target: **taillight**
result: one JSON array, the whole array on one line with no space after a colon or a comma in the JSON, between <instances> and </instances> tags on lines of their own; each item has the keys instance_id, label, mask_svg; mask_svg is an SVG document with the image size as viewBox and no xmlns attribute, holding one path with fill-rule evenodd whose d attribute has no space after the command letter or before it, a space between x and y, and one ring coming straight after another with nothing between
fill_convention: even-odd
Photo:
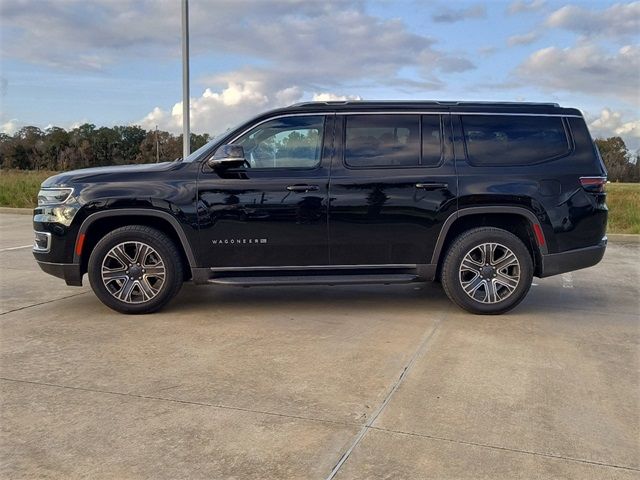
<instances>
[{"instance_id":1,"label":"taillight","mask_svg":"<svg viewBox=\"0 0 640 480\"><path fill-rule=\"evenodd\" d=\"M580 177L580 182L583 188L587 191L591 193L603 193L607 182L607 178L602 176L596 177Z\"/></svg>"}]
</instances>

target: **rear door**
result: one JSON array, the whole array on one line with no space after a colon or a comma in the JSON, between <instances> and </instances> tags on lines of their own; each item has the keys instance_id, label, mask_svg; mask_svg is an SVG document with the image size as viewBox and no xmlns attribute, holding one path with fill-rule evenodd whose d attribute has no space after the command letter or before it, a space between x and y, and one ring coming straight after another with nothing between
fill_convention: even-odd
<instances>
[{"instance_id":1,"label":"rear door","mask_svg":"<svg viewBox=\"0 0 640 480\"><path fill-rule=\"evenodd\" d=\"M430 264L433 251L443 223L456 209L457 182L451 137L450 115L445 112L428 113L353 113L337 115L336 152L333 159L329 191L329 238L330 262L334 265L381 265Z\"/></svg>"}]
</instances>

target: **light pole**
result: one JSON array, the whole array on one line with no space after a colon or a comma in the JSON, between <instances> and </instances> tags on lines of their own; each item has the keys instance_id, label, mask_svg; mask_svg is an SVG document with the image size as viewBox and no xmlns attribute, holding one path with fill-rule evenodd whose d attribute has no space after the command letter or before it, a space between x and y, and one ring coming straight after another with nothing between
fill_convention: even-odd
<instances>
[{"instance_id":1,"label":"light pole","mask_svg":"<svg viewBox=\"0 0 640 480\"><path fill-rule=\"evenodd\" d=\"M182 62L183 84L183 158L186 158L190 153L190 107L189 84L189 30L188 7L188 0L182 0Z\"/></svg>"}]
</instances>

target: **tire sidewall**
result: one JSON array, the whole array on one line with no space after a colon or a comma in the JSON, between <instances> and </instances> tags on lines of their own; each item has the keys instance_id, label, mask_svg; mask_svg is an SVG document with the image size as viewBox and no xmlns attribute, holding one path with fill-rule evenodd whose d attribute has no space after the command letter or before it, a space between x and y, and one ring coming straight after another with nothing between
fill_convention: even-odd
<instances>
[{"instance_id":1,"label":"tire sidewall","mask_svg":"<svg viewBox=\"0 0 640 480\"><path fill-rule=\"evenodd\" d=\"M510 310L516 306L524 299L530 288L533 276L533 264L530 252L521 240L516 236L508 231L495 228L480 228L468 232L453 243L447 254L443 271L443 282L446 292L454 302L463 308L473 313L484 314L500 314ZM517 258L520 265L520 281L514 292L505 300L492 304L484 304L469 297L463 289L459 277L459 268L465 255L477 245L490 242L502 244L513 251Z\"/></svg>"},{"instance_id":2,"label":"tire sidewall","mask_svg":"<svg viewBox=\"0 0 640 480\"><path fill-rule=\"evenodd\" d=\"M166 242L170 240L161 232L147 228L123 227L108 234L97 243L90 256L88 264L88 276L91 287L98 298L107 306L119 312L132 314L141 313L150 313L159 309L167 303L178 291L182 282L182 269L177 255ZM142 303L130 304L117 299L108 291L102 280L101 273L103 259L112 248L122 242L138 241L149 245L154 248L161 258L165 266L165 280L159 293L152 300Z\"/></svg>"}]
</instances>

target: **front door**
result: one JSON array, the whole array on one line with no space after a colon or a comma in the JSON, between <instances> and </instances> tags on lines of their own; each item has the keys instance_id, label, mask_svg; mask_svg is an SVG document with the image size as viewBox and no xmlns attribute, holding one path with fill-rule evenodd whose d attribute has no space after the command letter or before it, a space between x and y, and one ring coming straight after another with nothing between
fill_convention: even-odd
<instances>
[{"instance_id":1,"label":"front door","mask_svg":"<svg viewBox=\"0 0 640 480\"><path fill-rule=\"evenodd\" d=\"M432 255L441 227L448 216L456 210L457 183L450 132L450 116L442 111L429 114L346 114L337 116L338 131L343 135L336 135L337 150L331 172L329 218L330 258L332 265L347 265L430 264Z\"/></svg>"},{"instance_id":2,"label":"front door","mask_svg":"<svg viewBox=\"0 0 640 480\"><path fill-rule=\"evenodd\" d=\"M198 179L200 233L202 249L209 267L250 267L324 265L328 264L327 216L329 158L333 136L333 115L315 115L282 116L262 122L231 142L243 146L247 166L216 173L204 164Z\"/></svg>"}]
</instances>

